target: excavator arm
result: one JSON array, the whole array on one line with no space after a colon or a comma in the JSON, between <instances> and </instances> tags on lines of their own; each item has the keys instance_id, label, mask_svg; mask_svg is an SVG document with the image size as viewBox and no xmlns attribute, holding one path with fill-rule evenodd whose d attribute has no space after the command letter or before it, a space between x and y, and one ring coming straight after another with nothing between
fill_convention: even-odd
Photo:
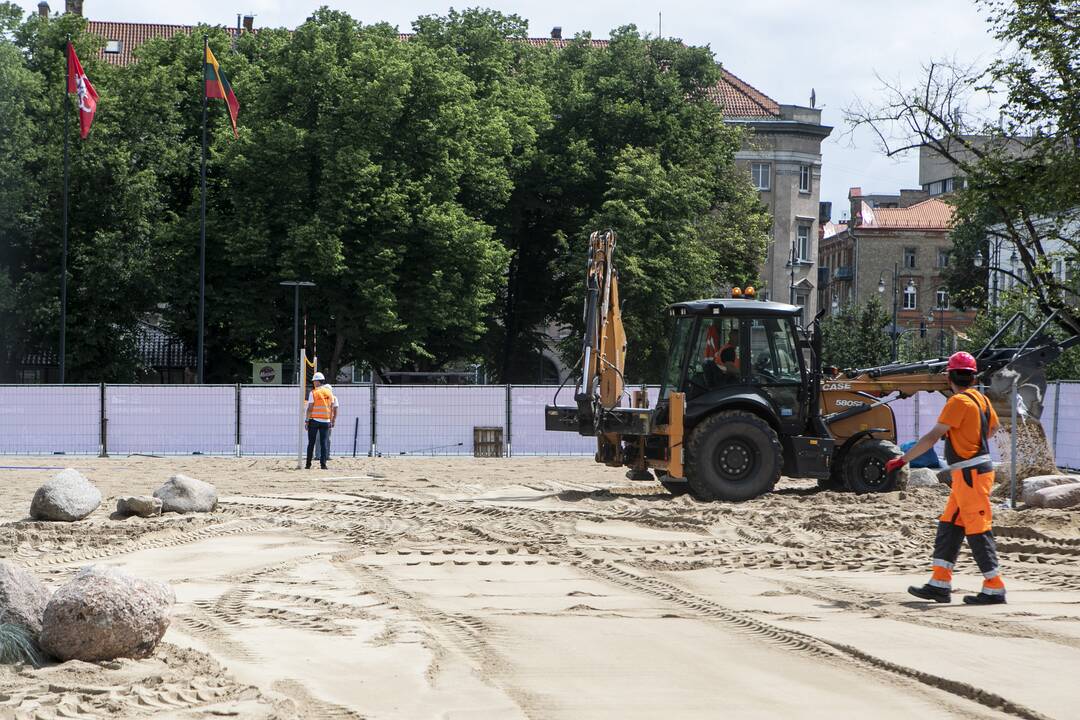
<instances>
[{"instance_id":1,"label":"excavator arm","mask_svg":"<svg viewBox=\"0 0 1080 720\"><path fill-rule=\"evenodd\" d=\"M595 436L597 440L597 461L613 466L624 464L623 436L648 436L652 430L654 413L635 397L635 407L620 407L625 388L624 372L627 344L621 313L617 274L613 261L617 237L612 230L591 233L585 280L586 292L583 313L583 334L581 354L581 375L574 394L575 406L550 405L545 410L546 430L575 431L584 436Z\"/></svg>"}]
</instances>

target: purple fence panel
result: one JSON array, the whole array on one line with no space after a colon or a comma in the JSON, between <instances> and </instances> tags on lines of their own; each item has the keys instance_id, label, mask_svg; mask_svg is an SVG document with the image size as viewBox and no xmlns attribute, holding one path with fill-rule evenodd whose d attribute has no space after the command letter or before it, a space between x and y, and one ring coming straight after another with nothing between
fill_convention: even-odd
<instances>
[{"instance_id":1,"label":"purple fence panel","mask_svg":"<svg viewBox=\"0 0 1080 720\"><path fill-rule=\"evenodd\" d=\"M287 455L296 454L299 416L299 391L296 385L265 385L261 386L241 386L240 438L242 455Z\"/></svg>"},{"instance_id":2,"label":"purple fence panel","mask_svg":"<svg viewBox=\"0 0 1080 720\"><path fill-rule=\"evenodd\" d=\"M506 397L506 386L407 386L381 385L377 387L376 412L376 443L378 452L383 455L473 455L473 427L498 427L503 429L505 443Z\"/></svg>"},{"instance_id":3,"label":"purple fence panel","mask_svg":"<svg viewBox=\"0 0 1080 720\"><path fill-rule=\"evenodd\" d=\"M0 385L0 454L50 454L54 453L97 454L100 449L100 386L16 385Z\"/></svg>"},{"instance_id":4,"label":"purple fence panel","mask_svg":"<svg viewBox=\"0 0 1080 720\"><path fill-rule=\"evenodd\" d=\"M1062 382L1059 391L1061 395L1058 404L1057 432L1055 452L1058 466L1076 469L1080 469L1080 383L1072 382ZM1048 406L1044 413L1048 412L1052 414L1054 411L1052 406Z\"/></svg>"},{"instance_id":5,"label":"purple fence panel","mask_svg":"<svg viewBox=\"0 0 1080 720\"><path fill-rule=\"evenodd\" d=\"M189 385L111 385L106 387L106 410L109 453L214 454L235 454L236 386Z\"/></svg>"},{"instance_id":6,"label":"purple fence panel","mask_svg":"<svg viewBox=\"0 0 1080 720\"><path fill-rule=\"evenodd\" d=\"M890 405L894 413L896 425L897 440L898 444L917 439L917 434L915 417L916 413L916 404L913 397L893 401Z\"/></svg>"},{"instance_id":7,"label":"purple fence panel","mask_svg":"<svg viewBox=\"0 0 1080 720\"><path fill-rule=\"evenodd\" d=\"M511 446L513 455L594 455L596 451L596 438L584 437L572 432L545 431L544 407L552 403L557 386L524 386L514 385L511 389L512 429ZM563 389L559 396L560 405L573 405L573 388L568 387Z\"/></svg>"},{"instance_id":8,"label":"purple fence panel","mask_svg":"<svg viewBox=\"0 0 1080 720\"><path fill-rule=\"evenodd\" d=\"M353 456L354 436L357 456L367 456L371 448L371 416L370 407L371 391L369 385L334 385L333 391L339 402L337 420L331 434L331 457Z\"/></svg>"}]
</instances>

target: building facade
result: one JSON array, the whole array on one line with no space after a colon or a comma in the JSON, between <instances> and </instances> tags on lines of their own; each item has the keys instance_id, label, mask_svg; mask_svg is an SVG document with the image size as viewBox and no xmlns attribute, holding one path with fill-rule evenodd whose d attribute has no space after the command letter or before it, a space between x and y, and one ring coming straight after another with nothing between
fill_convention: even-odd
<instances>
[{"instance_id":1,"label":"building facade","mask_svg":"<svg viewBox=\"0 0 1080 720\"><path fill-rule=\"evenodd\" d=\"M823 278L818 301L836 309L845 305L862 303L877 297L890 314L895 306L896 326L889 331L901 337L914 331L947 352L953 348L957 334L971 323L973 313L953 308L941 274L951 261L951 242L949 236L954 209L940 198L930 198L908 204L902 203L918 198L922 193L912 192L898 196L900 207L873 207L865 201L860 187L849 190L850 220L845 224L829 225L821 240L818 256Z\"/></svg>"},{"instance_id":2,"label":"building facade","mask_svg":"<svg viewBox=\"0 0 1080 720\"><path fill-rule=\"evenodd\" d=\"M763 298L805 307L804 317L808 319L816 313L818 305L818 245L820 233L819 207L821 174L821 143L831 132L832 128L821 123L820 109L779 104L735 78L742 85L744 94L760 96L754 104L724 103L726 122L751 130L743 147L736 155L737 163L746 170L773 218L766 258L761 273Z\"/></svg>"}]
</instances>

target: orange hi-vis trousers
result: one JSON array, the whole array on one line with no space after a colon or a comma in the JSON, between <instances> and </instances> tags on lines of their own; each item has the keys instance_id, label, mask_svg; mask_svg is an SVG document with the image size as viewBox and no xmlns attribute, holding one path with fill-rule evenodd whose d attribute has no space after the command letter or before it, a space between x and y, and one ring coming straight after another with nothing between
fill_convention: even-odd
<instances>
[{"instance_id":1,"label":"orange hi-vis trousers","mask_svg":"<svg viewBox=\"0 0 1080 720\"><path fill-rule=\"evenodd\" d=\"M929 585L951 590L953 568L965 538L984 577L982 592L989 594L1005 594L1005 587L1001 574L992 529L992 512L990 496L994 480L994 472L982 466L952 470L952 490L943 513L940 517L934 547L932 576Z\"/></svg>"}]
</instances>

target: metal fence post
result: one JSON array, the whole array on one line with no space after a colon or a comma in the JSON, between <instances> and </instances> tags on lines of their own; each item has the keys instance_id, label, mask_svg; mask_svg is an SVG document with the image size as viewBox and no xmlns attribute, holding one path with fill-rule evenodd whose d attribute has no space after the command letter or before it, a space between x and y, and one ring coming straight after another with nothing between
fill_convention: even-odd
<instances>
[{"instance_id":1,"label":"metal fence post","mask_svg":"<svg viewBox=\"0 0 1080 720\"><path fill-rule=\"evenodd\" d=\"M236 383L235 388L235 407L236 411L235 424L235 456L240 458L241 454L241 387L240 383Z\"/></svg>"},{"instance_id":2,"label":"metal fence post","mask_svg":"<svg viewBox=\"0 0 1080 720\"><path fill-rule=\"evenodd\" d=\"M505 449L507 458L512 457L512 385L508 383L505 387L505 425L506 429L505 444Z\"/></svg>"},{"instance_id":3,"label":"metal fence post","mask_svg":"<svg viewBox=\"0 0 1080 720\"><path fill-rule=\"evenodd\" d=\"M99 430L100 448L99 457L108 457L107 444L107 427L106 404L106 383L100 383L99 420Z\"/></svg>"},{"instance_id":4,"label":"metal fence post","mask_svg":"<svg viewBox=\"0 0 1080 720\"><path fill-rule=\"evenodd\" d=\"M1051 445L1053 454L1056 462L1057 452L1057 448L1059 416L1059 411L1062 388L1060 380L1055 382L1056 389L1053 416L1053 420L1054 424L1053 429Z\"/></svg>"},{"instance_id":5,"label":"metal fence post","mask_svg":"<svg viewBox=\"0 0 1080 720\"><path fill-rule=\"evenodd\" d=\"M921 436L921 416L920 393L915 393L913 397L914 403L914 437L917 441Z\"/></svg>"},{"instance_id":6,"label":"metal fence post","mask_svg":"<svg viewBox=\"0 0 1080 720\"><path fill-rule=\"evenodd\" d=\"M377 454L377 443L376 420L377 414L376 410L377 406L377 394L375 377L373 372L370 388L370 437L369 456L374 458Z\"/></svg>"}]
</instances>

